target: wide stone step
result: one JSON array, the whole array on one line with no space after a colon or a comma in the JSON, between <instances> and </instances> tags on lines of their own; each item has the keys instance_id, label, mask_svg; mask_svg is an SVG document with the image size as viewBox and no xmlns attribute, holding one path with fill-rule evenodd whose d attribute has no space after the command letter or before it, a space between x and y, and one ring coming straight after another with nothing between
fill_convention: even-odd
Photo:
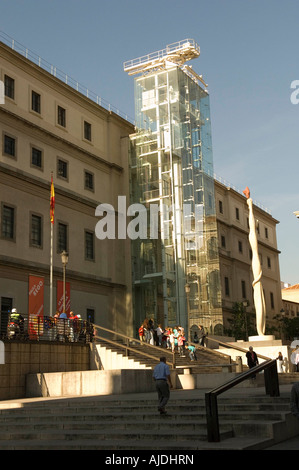
<instances>
[{"instance_id":1,"label":"wide stone step","mask_svg":"<svg viewBox=\"0 0 299 470\"><path fill-rule=\"evenodd\" d=\"M121 439L117 441L109 439L101 440L93 439L87 440L75 439L67 441L63 440L49 440L48 442L39 440L24 441L22 440L8 440L0 442L0 450L96 450L115 451L119 450L134 451L147 451L150 456L156 451L162 451L166 452L173 451L178 451L213 450L244 450L263 449L269 447L274 441L270 438L261 439L253 437L244 437L240 439L229 436L216 443L210 443L193 437L192 441L182 441L178 444L178 440L163 439L151 441L142 440L136 441Z\"/></svg>"},{"instance_id":2,"label":"wide stone step","mask_svg":"<svg viewBox=\"0 0 299 470\"><path fill-rule=\"evenodd\" d=\"M39 440L48 441L55 440L66 441L77 440L86 441L96 439L100 441L114 440L116 442L126 440L131 443L141 441L146 441L159 442L159 446L167 440L174 441L181 443L196 441L206 441L207 436L205 428L197 429L190 428L177 430L170 427L166 427L158 431L152 428L146 429L130 428L132 429L106 429L101 427L98 429L49 429L41 431L35 430L21 430L18 432L4 432L0 431L0 448L5 442L10 440L17 441L23 440L27 442ZM232 437L233 433L231 428L221 428L221 435L222 439Z\"/></svg>"},{"instance_id":3,"label":"wide stone step","mask_svg":"<svg viewBox=\"0 0 299 470\"><path fill-rule=\"evenodd\" d=\"M8 440L0 442L0 450L66 450L146 450L153 451L157 450L170 451L178 451L178 440L173 441L169 439L157 440L149 442L145 440L140 441L123 439L116 441L113 439L107 439L100 441L97 439L92 439L86 440L76 439L67 441L63 440L48 440L50 442L38 440L25 441L23 440ZM193 438L192 441L181 441L179 444L179 450L191 451L200 449L203 441L198 440L195 443Z\"/></svg>"},{"instance_id":4,"label":"wide stone step","mask_svg":"<svg viewBox=\"0 0 299 470\"><path fill-rule=\"evenodd\" d=\"M164 416L157 420L147 420L137 424L133 421L128 421L122 420L117 422L113 421L93 420L76 420L60 422L44 423L25 423L21 425L17 423L7 424L0 425L0 431L1 435L5 432L10 431L10 433L24 432L31 431L45 431L53 429L57 430L57 434L65 430L99 430L108 431L112 428L120 430L138 430L139 432L145 430L169 430L169 426L171 423L172 429L196 432L202 432L206 435L206 422L205 420L194 422L184 419L175 423L174 423ZM227 429L225 430L231 429L231 425L226 425L224 423L221 427Z\"/></svg>"},{"instance_id":5,"label":"wide stone step","mask_svg":"<svg viewBox=\"0 0 299 470\"><path fill-rule=\"evenodd\" d=\"M68 425L68 423L80 423L85 427L87 422L91 423L95 426L99 425L128 426L132 424L136 426L146 426L147 423L154 425L158 424L161 428L166 422L166 425L177 426L184 421L190 425L200 425L203 423L206 427L206 417L205 410L187 410L179 411L169 408L166 416L161 417L156 409L146 413L140 410L136 410L133 412L124 413L123 411L112 410L99 413L81 413L65 412L61 414L42 414L38 416L25 416L19 415L6 417L0 421L0 429L21 426L32 426L61 425ZM285 416L290 411L286 410L278 411L274 409L265 411L248 410L245 408L240 410L226 410L218 409L219 420L221 424L225 421L231 422L240 418L241 415L243 421L248 420L273 420L271 421L283 420Z\"/></svg>"},{"instance_id":6,"label":"wide stone step","mask_svg":"<svg viewBox=\"0 0 299 470\"><path fill-rule=\"evenodd\" d=\"M26 409L22 412L16 410L9 412L8 411L0 413L0 425L5 422L14 421L27 421L64 420L71 419L75 416L79 419L108 419L112 417L116 418L122 416L128 418L132 415L132 419L147 419L154 418L157 413L157 404L147 405L146 410L137 405L109 406L94 408L85 407L67 408L62 410L58 409L43 409L39 410L35 409ZM263 414L264 415L273 413L281 416L284 413L289 412L289 403L279 403L275 404L271 403L255 403L247 404L219 403L218 408L219 415L225 416L227 413L232 415L241 413L244 418L248 415L256 414L256 416ZM183 415L188 418L205 416L206 412L205 403L198 404L200 405L184 404L169 404L167 408L169 416L173 419L178 419Z\"/></svg>"},{"instance_id":7,"label":"wide stone step","mask_svg":"<svg viewBox=\"0 0 299 470\"><path fill-rule=\"evenodd\" d=\"M5 408L0 409L0 423L6 420L13 419L35 419L36 416L40 419L60 419L64 416L71 416L79 415L87 416L91 415L96 418L97 416L113 414L129 414L136 412L146 416L156 414L157 406L157 400L147 400L135 402L125 401L98 400L87 402L83 397L82 401L68 401L68 400L45 404L41 403L33 406L26 406L22 408ZM260 396L258 400L250 401L249 399L245 401L237 398L233 399L218 399L218 412L231 410L240 412L249 411L269 411L273 410L281 412L285 411L288 412L290 407L289 398L277 397L272 399ZM175 416L184 413L200 413L205 415L205 403L204 399L180 401L170 399L167 410Z\"/></svg>"},{"instance_id":8,"label":"wide stone step","mask_svg":"<svg viewBox=\"0 0 299 470\"><path fill-rule=\"evenodd\" d=\"M218 397L218 412L221 437L221 443L207 443L207 433L206 412L204 395L196 392L185 393L173 391L167 407L168 414L162 417L157 411L157 397L155 393L133 398L129 394L118 397L108 396L73 398L42 399L34 401L29 400L22 403L2 402L0 408L0 449L30 449L39 450L71 449L135 450L179 450L212 449L263 448L279 435L288 422L289 411L289 396L271 397L261 394L243 397L245 393ZM243 445L237 440L242 438Z\"/></svg>"}]
</instances>

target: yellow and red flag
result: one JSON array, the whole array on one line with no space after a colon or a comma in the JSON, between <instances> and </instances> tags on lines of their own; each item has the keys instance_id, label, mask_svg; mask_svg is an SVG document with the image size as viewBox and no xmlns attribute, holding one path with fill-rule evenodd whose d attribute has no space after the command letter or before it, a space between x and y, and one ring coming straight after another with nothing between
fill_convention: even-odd
<instances>
[{"instance_id":1,"label":"yellow and red flag","mask_svg":"<svg viewBox=\"0 0 299 470\"><path fill-rule=\"evenodd\" d=\"M54 218L55 200L55 196L53 180L53 176L51 176L51 187L50 204L50 219L52 224L54 224Z\"/></svg>"}]
</instances>

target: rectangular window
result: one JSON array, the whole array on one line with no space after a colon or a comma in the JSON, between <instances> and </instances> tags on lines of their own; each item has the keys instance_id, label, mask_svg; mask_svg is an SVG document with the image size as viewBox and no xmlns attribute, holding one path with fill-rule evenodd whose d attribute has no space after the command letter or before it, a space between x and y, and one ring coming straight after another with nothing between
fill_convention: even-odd
<instances>
[{"instance_id":1,"label":"rectangular window","mask_svg":"<svg viewBox=\"0 0 299 470\"><path fill-rule=\"evenodd\" d=\"M15 138L5 135L4 138L4 153L7 155L15 157L16 155L16 142Z\"/></svg>"},{"instance_id":2,"label":"rectangular window","mask_svg":"<svg viewBox=\"0 0 299 470\"><path fill-rule=\"evenodd\" d=\"M85 189L94 190L94 175L92 173L85 171L85 175L84 184Z\"/></svg>"},{"instance_id":3,"label":"rectangular window","mask_svg":"<svg viewBox=\"0 0 299 470\"><path fill-rule=\"evenodd\" d=\"M93 308L88 308L86 309L86 313L87 321L88 321L92 323L96 322L95 321L95 309Z\"/></svg>"},{"instance_id":4,"label":"rectangular window","mask_svg":"<svg viewBox=\"0 0 299 470\"><path fill-rule=\"evenodd\" d=\"M3 204L2 207L1 228L1 233L3 238L13 240L15 237L15 209L12 207Z\"/></svg>"},{"instance_id":5,"label":"rectangular window","mask_svg":"<svg viewBox=\"0 0 299 470\"><path fill-rule=\"evenodd\" d=\"M32 92L32 99L31 106L32 110L40 114L41 112L41 95L33 91Z\"/></svg>"},{"instance_id":6,"label":"rectangular window","mask_svg":"<svg viewBox=\"0 0 299 470\"><path fill-rule=\"evenodd\" d=\"M94 233L87 231L85 231L85 259L93 261L94 259Z\"/></svg>"},{"instance_id":7,"label":"rectangular window","mask_svg":"<svg viewBox=\"0 0 299 470\"><path fill-rule=\"evenodd\" d=\"M9 297L1 297L1 306L0 304L1 312L1 322L0 327L2 331L2 332L6 331L6 327L9 317L11 311L13 307L13 298Z\"/></svg>"},{"instance_id":8,"label":"rectangular window","mask_svg":"<svg viewBox=\"0 0 299 470\"><path fill-rule=\"evenodd\" d=\"M42 168L42 151L38 149L34 148L32 148L31 160L31 164L34 166L39 167L37 168Z\"/></svg>"},{"instance_id":9,"label":"rectangular window","mask_svg":"<svg viewBox=\"0 0 299 470\"><path fill-rule=\"evenodd\" d=\"M270 293L270 299L271 309L274 309L274 295L271 291Z\"/></svg>"},{"instance_id":10,"label":"rectangular window","mask_svg":"<svg viewBox=\"0 0 299 470\"><path fill-rule=\"evenodd\" d=\"M57 120L58 124L64 127L66 127L66 110L60 106L58 106L57 113Z\"/></svg>"},{"instance_id":11,"label":"rectangular window","mask_svg":"<svg viewBox=\"0 0 299 470\"><path fill-rule=\"evenodd\" d=\"M15 80L10 77L6 75L5 74L4 78L5 96L10 97L8 98L14 99L15 93Z\"/></svg>"},{"instance_id":12,"label":"rectangular window","mask_svg":"<svg viewBox=\"0 0 299 470\"><path fill-rule=\"evenodd\" d=\"M84 121L84 138L87 140L91 141L91 124L86 121Z\"/></svg>"},{"instance_id":13,"label":"rectangular window","mask_svg":"<svg viewBox=\"0 0 299 470\"><path fill-rule=\"evenodd\" d=\"M60 253L63 251L68 251L68 228L67 224L62 223L58 223L58 253Z\"/></svg>"},{"instance_id":14,"label":"rectangular window","mask_svg":"<svg viewBox=\"0 0 299 470\"><path fill-rule=\"evenodd\" d=\"M220 199L219 201L219 211L222 215L223 213L223 203Z\"/></svg>"},{"instance_id":15,"label":"rectangular window","mask_svg":"<svg viewBox=\"0 0 299 470\"><path fill-rule=\"evenodd\" d=\"M226 241L225 236L221 235L221 244L222 248L226 248Z\"/></svg>"},{"instance_id":16,"label":"rectangular window","mask_svg":"<svg viewBox=\"0 0 299 470\"><path fill-rule=\"evenodd\" d=\"M246 295L246 284L244 280L241 280L241 287L242 293L242 297L244 300L247 296Z\"/></svg>"},{"instance_id":17,"label":"rectangular window","mask_svg":"<svg viewBox=\"0 0 299 470\"><path fill-rule=\"evenodd\" d=\"M229 281L228 277L226 277L224 278L225 284L225 295L228 296L230 295L229 285Z\"/></svg>"},{"instance_id":18,"label":"rectangular window","mask_svg":"<svg viewBox=\"0 0 299 470\"><path fill-rule=\"evenodd\" d=\"M267 266L270 270L271 268L271 258L269 257L267 257Z\"/></svg>"},{"instance_id":19,"label":"rectangular window","mask_svg":"<svg viewBox=\"0 0 299 470\"><path fill-rule=\"evenodd\" d=\"M268 238L268 229L269 228L265 227L265 238L269 239Z\"/></svg>"},{"instance_id":20,"label":"rectangular window","mask_svg":"<svg viewBox=\"0 0 299 470\"><path fill-rule=\"evenodd\" d=\"M31 244L32 246L41 247L42 245L42 220L41 216L36 215L32 214L31 217Z\"/></svg>"},{"instance_id":21,"label":"rectangular window","mask_svg":"<svg viewBox=\"0 0 299 470\"><path fill-rule=\"evenodd\" d=\"M239 218L239 208L235 208L236 219L239 220L240 216Z\"/></svg>"},{"instance_id":22,"label":"rectangular window","mask_svg":"<svg viewBox=\"0 0 299 470\"><path fill-rule=\"evenodd\" d=\"M238 247L239 253L243 253L243 246L242 241L239 240L238 243Z\"/></svg>"},{"instance_id":23,"label":"rectangular window","mask_svg":"<svg viewBox=\"0 0 299 470\"><path fill-rule=\"evenodd\" d=\"M57 173L58 177L60 177L66 179L68 178L68 164L66 161L59 159L58 158L57 167Z\"/></svg>"}]
</instances>

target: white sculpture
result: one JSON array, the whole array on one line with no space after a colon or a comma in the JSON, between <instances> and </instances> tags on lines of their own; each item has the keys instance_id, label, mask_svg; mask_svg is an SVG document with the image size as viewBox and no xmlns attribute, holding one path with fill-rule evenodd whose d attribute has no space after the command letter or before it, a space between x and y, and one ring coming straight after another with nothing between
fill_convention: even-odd
<instances>
[{"instance_id":1,"label":"white sculpture","mask_svg":"<svg viewBox=\"0 0 299 470\"><path fill-rule=\"evenodd\" d=\"M253 279L254 279L252 284L254 292L254 302L256 313L256 323L257 331L259 336L265 336L266 314L266 308L265 303L264 294L261 281L262 271L258 251L258 246L256 234L256 229L255 220L253 214L253 203L250 197L250 192L247 186L243 192L247 199L247 204L249 208L249 241L251 246L252 252L252 265Z\"/></svg>"}]
</instances>

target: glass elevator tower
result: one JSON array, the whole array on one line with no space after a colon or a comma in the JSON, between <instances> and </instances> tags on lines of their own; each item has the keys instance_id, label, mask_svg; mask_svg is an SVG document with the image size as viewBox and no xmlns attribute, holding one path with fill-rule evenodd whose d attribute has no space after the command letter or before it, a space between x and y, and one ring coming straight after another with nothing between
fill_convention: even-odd
<instances>
[{"instance_id":1,"label":"glass elevator tower","mask_svg":"<svg viewBox=\"0 0 299 470\"><path fill-rule=\"evenodd\" d=\"M214 188L209 97L204 81L186 62L199 56L199 46L191 38L168 46L163 50L124 63L124 70L135 76L135 105L136 133L130 138L130 170L131 204L138 203L146 208L148 217L147 234L132 241L132 264L134 319L136 329L145 318L151 318L165 326L182 325L188 333L189 340L193 340L193 334L201 324L211 333L219 332L223 323L221 303L221 293Z\"/></svg>"}]
</instances>

